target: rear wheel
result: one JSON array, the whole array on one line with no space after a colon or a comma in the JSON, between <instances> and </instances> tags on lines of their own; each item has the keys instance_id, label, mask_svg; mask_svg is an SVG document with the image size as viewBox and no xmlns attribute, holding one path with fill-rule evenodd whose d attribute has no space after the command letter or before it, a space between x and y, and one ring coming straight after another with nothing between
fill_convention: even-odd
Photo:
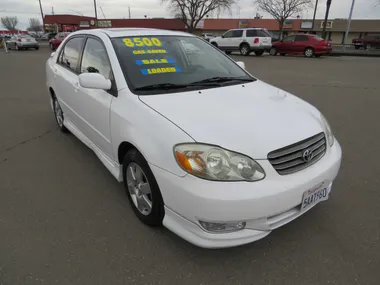
<instances>
[{"instance_id":1,"label":"rear wheel","mask_svg":"<svg viewBox=\"0 0 380 285\"><path fill-rule=\"evenodd\" d=\"M264 53L264 51L256 51L254 52L256 56L262 56Z\"/></svg>"},{"instance_id":2,"label":"rear wheel","mask_svg":"<svg viewBox=\"0 0 380 285\"><path fill-rule=\"evenodd\" d=\"M241 55L246 56L248 56L250 53L250 47L246 44L244 44L240 46L240 51Z\"/></svg>"},{"instance_id":3,"label":"rear wheel","mask_svg":"<svg viewBox=\"0 0 380 285\"><path fill-rule=\"evenodd\" d=\"M64 115L59 103L56 97L55 99L54 97L53 102L54 112L57 123L60 129L63 133L69 133L69 131L64 125Z\"/></svg>"},{"instance_id":4,"label":"rear wheel","mask_svg":"<svg viewBox=\"0 0 380 285\"><path fill-rule=\"evenodd\" d=\"M156 180L147 162L142 155L135 149L128 151L124 158L123 165L123 173L124 185L133 210L138 218L144 223L150 226L161 226L164 215L164 204L160 190Z\"/></svg>"},{"instance_id":5,"label":"rear wheel","mask_svg":"<svg viewBox=\"0 0 380 285\"><path fill-rule=\"evenodd\" d=\"M305 57L306 57L310 58L314 56L314 49L310 47L309 47L305 49L304 52Z\"/></svg>"}]
</instances>

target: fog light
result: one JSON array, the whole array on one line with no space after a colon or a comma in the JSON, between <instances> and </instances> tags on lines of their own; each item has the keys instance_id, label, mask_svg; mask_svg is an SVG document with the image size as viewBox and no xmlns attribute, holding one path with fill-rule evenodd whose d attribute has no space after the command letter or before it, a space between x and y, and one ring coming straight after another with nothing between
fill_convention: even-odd
<instances>
[{"instance_id":1,"label":"fog light","mask_svg":"<svg viewBox=\"0 0 380 285\"><path fill-rule=\"evenodd\" d=\"M223 232L232 232L241 230L245 228L246 224L247 223L243 221L237 222L231 222L221 223L211 222L199 221L199 222L203 228L207 231L212 232L222 233Z\"/></svg>"}]
</instances>

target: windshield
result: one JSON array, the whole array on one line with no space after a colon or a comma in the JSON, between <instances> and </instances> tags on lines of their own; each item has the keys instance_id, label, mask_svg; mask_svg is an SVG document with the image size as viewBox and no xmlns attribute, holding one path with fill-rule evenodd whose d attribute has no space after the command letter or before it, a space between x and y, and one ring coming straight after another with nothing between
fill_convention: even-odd
<instances>
[{"instance_id":1,"label":"windshield","mask_svg":"<svg viewBox=\"0 0 380 285\"><path fill-rule=\"evenodd\" d=\"M119 61L125 77L132 92L140 95L144 95L179 92L199 89L211 88L247 82L256 80L250 76L231 59L209 44L202 40L196 37L178 36L147 36L145 37L136 37L114 38L112 40Z\"/></svg>"}]
</instances>

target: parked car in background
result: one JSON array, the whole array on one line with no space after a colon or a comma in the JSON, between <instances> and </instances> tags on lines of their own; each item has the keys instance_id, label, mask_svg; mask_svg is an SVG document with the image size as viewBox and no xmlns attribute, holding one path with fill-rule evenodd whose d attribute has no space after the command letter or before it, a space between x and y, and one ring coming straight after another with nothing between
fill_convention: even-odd
<instances>
[{"instance_id":1,"label":"parked car in background","mask_svg":"<svg viewBox=\"0 0 380 285\"><path fill-rule=\"evenodd\" d=\"M287 54L303 54L307 57L319 56L331 53L332 49L331 41L327 41L323 39L316 35L310 34L299 34L293 35L287 37L282 40L275 42L273 42L270 51L270 55L277 55L278 53L283 56Z\"/></svg>"},{"instance_id":2,"label":"parked car in background","mask_svg":"<svg viewBox=\"0 0 380 285\"><path fill-rule=\"evenodd\" d=\"M234 29L228 31L220 37L217 37L210 40L210 43L229 54L234 51L240 51L241 55L248 56L250 53L254 52L256 56L260 56L267 50L269 51L272 45L271 41L271 37L266 29L256 28L248 28L246 29Z\"/></svg>"},{"instance_id":3,"label":"parked car in background","mask_svg":"<svg viewBox=\"0 0 380 285\"><path fill-rule=\"evenodd\" d=\"M341 148L324 116L312 105L283 90L262 82L246 71L244 63L235 61L197 36L181 32L152 29L129 29L80 30L67 37L57 51L52 53L46 64L46 84L52 109L61 132L71 132L90 148L118 181L123 183L132 209L141 222L151 226L164 226L191 243L206 248L219 248L241 245L264 238L273 230L301 216L319 203L328 199L341 164ZM309 224L313 226L316 216L308 216ZM131 226L120 221L120 226L133 230ZM322 214L326 205L319 209L317 214Z\"/></svg>"},{"instance_id":4,"label":"parked car in background","mask_svg":"<svg viewBox=\"0 0 380 285\"><path fill-rule=\"evenodd\" d=\"M6 43L8 49L13 49L17 50L30 49L30 48L38 50L39 48L39 43L36 41L37 40L29 35L13 35Z\"/></svg>"},{"instance_id":5,"label":"parked car in background","mask_svg":"<svg viewBox=\"0 0 380 285\"><path fill-rule=\"evenodd\" d=\"M52 38L49 42L49 46L52 51L56 50L64 39L71 33L69 32L61 32L57 34L56 34L54 38Z\"/></svg>"},{"instance_id":6,"label":"parked car in background","mask_svg":"<svg viewBox=\"0 0 380 285\"><path fill-rule=\"evenodd\" d=\"M216 37L212 34L210 33L209 33L202 33L201 36L201 38L205 39L207 41L211 41L209 40Z\"/></svg>"},{"instance_id":7,"label":"parked car in background","mask_svg":"<svg viewBox=\"0 0 380 285\"><path fill-rule=\"evenodd\" d=\"M355 49L359 49L362 47L366 49L377 48L379 48L380 46L380 34L371 34L364 36L364 38L363 39L357 38L352 41L355 47Z\"/></svg>"}]
</instances>

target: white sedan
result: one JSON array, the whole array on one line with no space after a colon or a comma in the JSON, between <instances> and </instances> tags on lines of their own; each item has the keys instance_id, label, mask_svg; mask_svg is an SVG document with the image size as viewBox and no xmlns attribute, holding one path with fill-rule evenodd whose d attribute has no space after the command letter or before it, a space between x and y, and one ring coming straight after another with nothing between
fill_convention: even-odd
<instances>
[{"instance_id":1,"label":"white sedan","mask_svg":"<svg viewBox=\"0 0 380 285\"><path fill-rule=\"evenodd\" d=\"M284 91L260 81L245 71L243 62L236 62L211 45L195 36L180 32L134 28L128 29L86 30L76 32L67 37L46 63L46 82L57 123L63 132L71 132L90 148L119 182L123 182L134 212L141 221L151 226L163 225L184 239L200 247L215 248L235 246L252 242L267 236L271 231L295 219L320 202L329 199L332 185L341 165L341 149L323 115L308 103Z\"/></svg>"}]
</instances>

